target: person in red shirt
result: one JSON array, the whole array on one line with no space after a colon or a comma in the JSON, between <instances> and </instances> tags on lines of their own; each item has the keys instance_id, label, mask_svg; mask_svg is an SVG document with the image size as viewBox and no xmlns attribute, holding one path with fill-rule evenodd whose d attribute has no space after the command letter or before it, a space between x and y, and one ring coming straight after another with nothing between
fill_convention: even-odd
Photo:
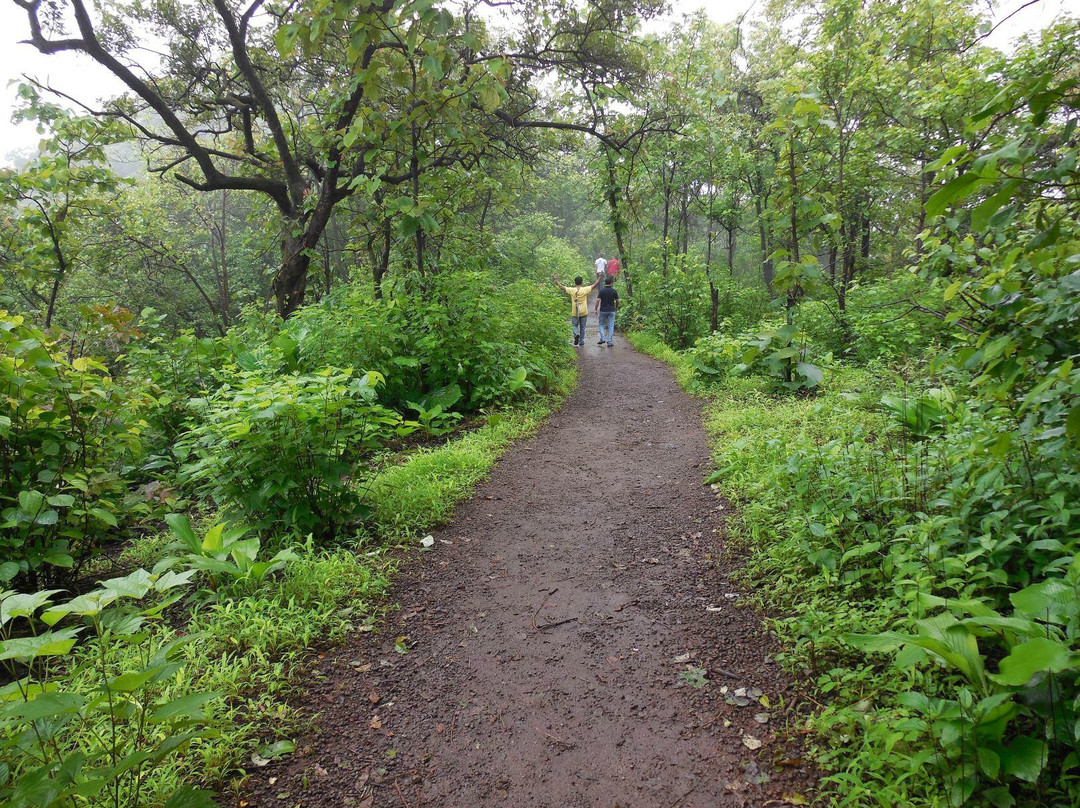
<instances>
[{"instance_id":1,"label":"person in red shirt","mask_svg":"<svg viewBox=\"0 0 1080 808\"><path fill-rule=\"evenodd\" d=\"M618 274L621 268L621 262L617 256L609 260L606 268L607 278L614 280Z\"/></svg>"}]
</instances>

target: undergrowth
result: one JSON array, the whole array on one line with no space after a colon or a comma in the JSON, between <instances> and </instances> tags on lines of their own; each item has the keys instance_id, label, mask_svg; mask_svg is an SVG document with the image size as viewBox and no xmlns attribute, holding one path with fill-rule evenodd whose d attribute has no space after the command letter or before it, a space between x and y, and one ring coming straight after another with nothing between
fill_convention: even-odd
<instances>
[{"instance_id":1,"label":"undergrowth","mask_svg":"<svg viewBox=\"0 0 1080 808\"><path fill-rule=\"evenodd\" d=\"M72 648L74 628L42 634L28 660L38 671L3 689L16 703L5 716L4 749L33 747L45 720L52 728L41 742L47 780L30 773L30 755L3 771L13 805L58 804L88 796L99 805L101 776L118 777L117 768L72 768L73 750L93 747L115 727L121 731L107 747L107 757L152 761L154 766L133 770L129 789L110 788L103 805L207 806L209 796L189 786L195 781L225 794L239 791L247 764L292 751L292 737L302 730L300 718L287 701L312 676L311 657L319 649L344 640L359 624L374 625L397 563L386 548L406 544L448 520L456 504L467 497L512 442L534 432L576 383L575 370L566 368L553 395L537 396L489 417L485 425L386 465L361 484L372 513L350 545L319 549L312 540L277 554L278 563L259 562L259 543L203 521L205 536L196 535L184 517L169 517L176 536L190 535L187 559L206 576L171 572L181 560L159 562L153 574L141 570L107 582L74 606L59 605L71 617L89 613L85 603L147 597L149 604L102 610L91 635ZM119 562L150 565L178 546L159 534L132 543ZM56 607L47 596L0 595L5 620ZM185 586L197 580L205 587L162 620L164 606L154 606L157 588ZM151 733L127 733L133 723L130 712L166 714L185 709L170 725L153 724ZM26 702L39 712L47 706L56 716L34 718L21 704L20 689L30 695L45 687L55 695ZM70 706L83 703L103 705L93 714ZM68 665L47 664L56 653L69 655ZM25 647L6 635L2 637L12 649ZM85 675L91 667L100 671L96 678Z\"/></svg>"},{"instance_id":2,"label":"undergrowth","mask_svg":"<svg viewBox=\"0 0 1080 808\"><path fill-rule=\"evenodd\" d=\"M977 402L959 404L942 379L878 364L856 369L838 363L816 396L775 394L765 378L733 375L720 382L695 378L690 360L639 334L634 344L673 365L685 388L709 399L707 426L713 440L716 471L709 478L737 507L728 535L745 562L738 575L755 591L757 604L783 616L770 621L785 650L777 658L803 681L819 707L808 720L811 755L824 772L822 801L830 806L951 808L955 806L1071 806L1077 804L1075 717L1075 638L1079 573L1071 517L1077 479L1060 447L1026 440L1013 424L972 414ZM921 386L913 389L905 379L922 375Z\"/></svg>"}]
</instances>

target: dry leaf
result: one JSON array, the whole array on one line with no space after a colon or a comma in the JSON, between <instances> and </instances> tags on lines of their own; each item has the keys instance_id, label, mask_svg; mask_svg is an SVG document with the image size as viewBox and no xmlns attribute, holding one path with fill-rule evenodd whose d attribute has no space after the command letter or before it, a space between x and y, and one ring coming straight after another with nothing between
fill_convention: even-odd
<instances>
[{"instance_id":1,"label":"dry leaf","mask_svg":"<svg viewBox=\"0 0 1080 808\"><path fill-rule=\"evenodd\" d=\"M369 693L367 697L369 702L373 705L377 704L380 700L380 695L374 690Z\"/></svg>"},{"instance_id":2,"label":"dry leaf","mask_svg":"<svg viewBox=\"0 0 1080 808\"><path fill-rule=\"evenodd\" d=\"M382 723L380 718L376 713L371 719L370 724L371 728L376 730L381 729Z\"/></svg>"},{"instance_id":3,"label":"dry leaf","mask_svg":"<svg viewBox=\"0 0 1080 808\"><path fill-rule=\"evenodd\" d=\"M440 722L435 725L435 729L436 733L440 734L445 731L445 724Z\"/></svg>"},{"instance_id":4,"label":"dry leaf","mask_svg":"<svg viewBox=\"0 0 1080 808\"><path fill-rule=\"evenodd\" d=\"M809 799L804 795L800 793L784 793L781 798L783 800L791 805L800 806L805 806L810 805Z\"/></svg>"},{"instance_id":5,"label":"dry leaf","mask_svg":"<svg viewBox=\"0 0 1080 808\"><path fill-rule=\"evenodd\" d=\"M762 748L762 741L748 735L742 737L742 742L745 747L751 750L756 750Z\"/></svg>"}]
</instances>

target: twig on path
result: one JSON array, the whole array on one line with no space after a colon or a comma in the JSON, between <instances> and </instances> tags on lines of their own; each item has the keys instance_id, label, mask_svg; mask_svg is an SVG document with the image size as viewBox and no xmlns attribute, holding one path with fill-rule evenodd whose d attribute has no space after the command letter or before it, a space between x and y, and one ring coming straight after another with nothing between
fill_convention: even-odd
<instances>
[{"instance_id":1,"label":"twig on path","mask_svg":"<svg viewBox=\"0 0 1080 808\"><path fill-rule=\"evenodd\" d=\"M570 749L576 748L576 744L563 740L552 734L540 729L539 727L534 727L534 729L555 743Z\"/></svg>"},{"instance_id":2,"label":"twig on path","mask_svg":"<svg viewBox=\"0 0 1080 808\"><path fill-rule=\"evenodd\" d=\"M412 808L410 804L406 799L396 779L394 782L394 786L401 801L404 804L405 808Z\"/></svg>"},{"instance_id":3,"label":"twig on path","mask_svg":"<svg viewBox=\"0 0 1080 808\"><path fill-rule=\"evenodd\" d=\"M551 596L558 591L558 587L555 587L547 592L541 604L537 607L531 620L531 624L534 629L537 629L536 618L543 607Z\"/></svg>"},{"instance_id":4,"label":"twig on path","mask_svg":"<svg viewBox=\"0 0 1080 808\"><path fill-rule=\"evenodd\" d=\"M560 621L539 626L533 625L539 631L563 625L572 622L577 621L580 623L580 617L572 617Z\"/></svg>"},{"instance_id":5,"label":"twig on path","mask_svg":"<svg viewBox=\"0 0 1080 808\"><path fill-rule=\"evenodd\" d=\"M689 789L668 806L668 808L675 808L688 796L697 789L697 785L692 785Z\"/></svg>"}]
</instances>

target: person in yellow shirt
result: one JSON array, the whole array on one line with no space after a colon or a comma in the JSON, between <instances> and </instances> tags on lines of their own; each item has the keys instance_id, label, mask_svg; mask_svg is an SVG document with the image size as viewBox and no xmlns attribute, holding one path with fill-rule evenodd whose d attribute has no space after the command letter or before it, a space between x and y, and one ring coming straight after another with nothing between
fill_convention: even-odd
<instances>
[{"instance_id":1,"label":"person in yellow shirt","mask_svg":"<svg viewBox=\"0 0 1080 808\"><path fill-rule=\"evenodd\" d=\"M575 278L575 287L569 287L561 284L553 272L552 280L570 295L572 304L571 319L571 326L574 337L574 347L583 346L585 342L585 334L588 311L588 295L596 288L600 281L600 275L595 283L587 287L583 286L583 278L579 276Z\"/></svg>"}]
</instances>

